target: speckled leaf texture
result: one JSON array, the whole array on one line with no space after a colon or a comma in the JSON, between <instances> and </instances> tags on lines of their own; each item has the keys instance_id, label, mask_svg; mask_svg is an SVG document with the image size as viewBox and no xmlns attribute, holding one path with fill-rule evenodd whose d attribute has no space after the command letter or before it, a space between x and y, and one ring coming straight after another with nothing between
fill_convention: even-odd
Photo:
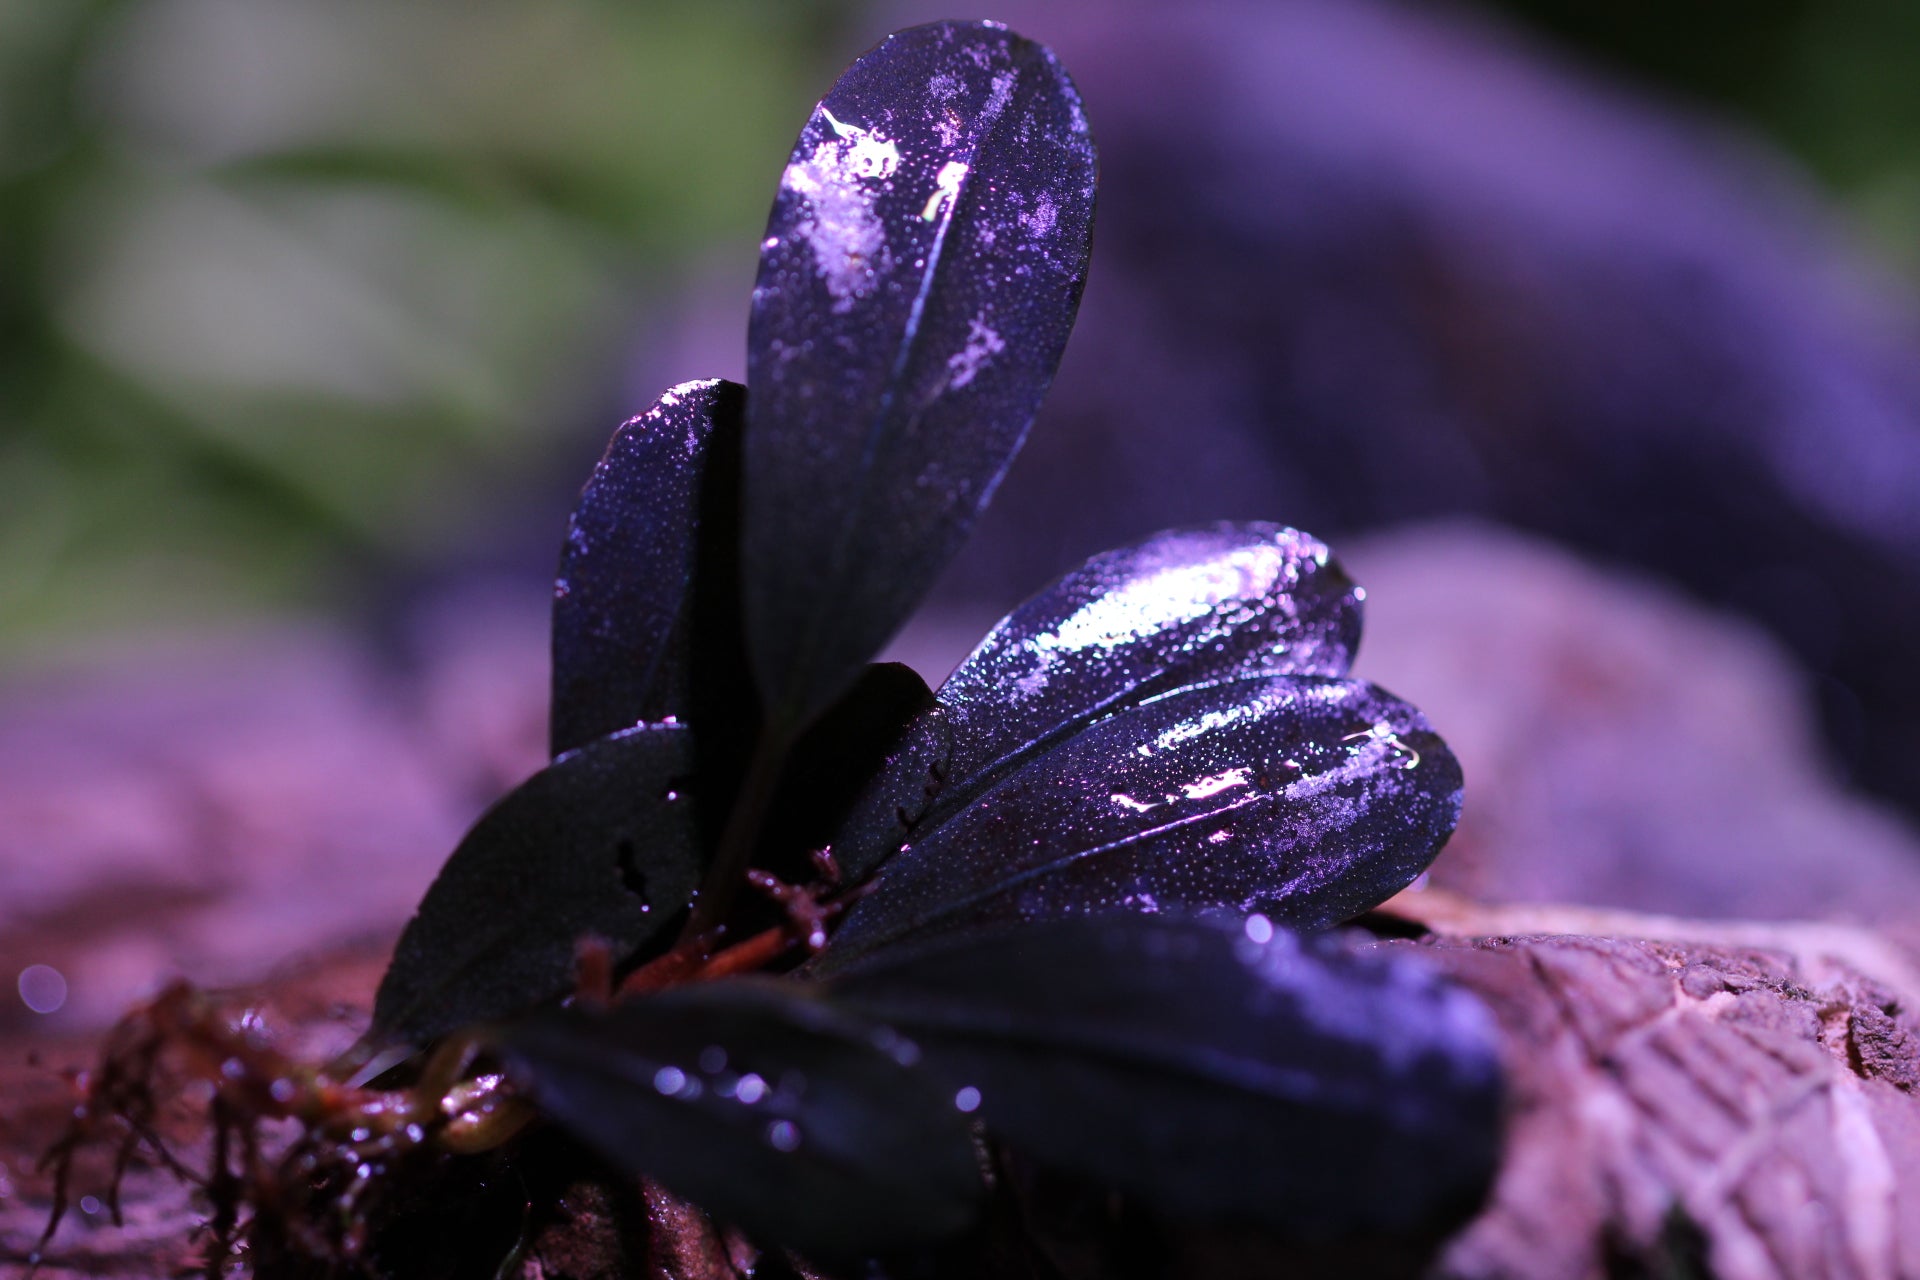
<instances>
[{"instance_id":1,"label":"speckled leaf texture","mask_svg":"<svg viewBox=\"0 0 1920 1280\"><path fill-rule=\"evenodd\" d=\"M952 813L987 784L1096 719L1173 688L1234 676L1261 674L1346 675L1360 640L1363 595L1317 538L1271 523L1223 523L1159 533L1130 546L1099 554L1042 590L998 624L940 688L938 697L950 720L954 747L937 813Z\"/></svg>"},{"instance_id":2,"label":"speckled leaf texture","mask_svg":"<svg viewBox=\"0 0 1920 1280\"><path fill-rule=\"evenodd\" d=\"M745 388L719 379L682 383L666 391L651 408L620 426L585 486L570 521L556 581L552 620L552 683L550 750L556 756L618 730L688 714L689 643L701 486L712 432L739 433L744 412Z\"/></svg>"},{"instance_id":3,"label":"speckled leaf texture","mask_svg":"<svg viewBox=\"0 0 1920 1280\"><path fill-rule=\"evenodd\" d=\"M843 879L849 885L863 882L905 844L911 832L929 814L944 786L952 739L944 707L930 706L906 730L830 838L830 849Z\"/></svg>"},{"instance_id":4,"label":"speckled leaf texture","mask_svg":"<svg viewBox=\"0 0 1920 1280\"><path fill-rule=\"evenodd\" d=\"M991 23L938 23L895 33L855 63L820 104L802 132L781 180L762 251L748 332L749 409L744 461L743 566L749 647L756 676L776 721L796 727L830 702L901 624L958 547L1026 434L1067 341L1088 268L1096 161L1077 93L1049 51Z\"/></svg>"},{"instance_id":5,"label":"speckled leaf texture","mask_svg":"<svg viewBox=\"0 0 1920 1280\"><path fill-rule=\"evenodd\" d=\"M1365 682L1314 676L1264 676L1205 684L1164 694L1091 726L1000 780L960 813L892 857L873 890L854 906L815 965L824 974L888 944L963 929L1102 911L1224 910L1263 913L1289 928L1317 929L1354 917L1410 883L1438 852L1457 822L1463 779L1454 757L1418 710Z\"/></svg>"},{"instance_id":6,"label":"speckled leaf texture","mask_svg":"<svg viewBox=\"0 0 1920 1280\"><path fill-rule=\"evenodd\" d=\"M968 1094L992 1133L1018 1150L1087 1175L1178 1214L1259 1223L1296 1239L1431 1226L1471 1211L1485 1194L1497 1157L1501 1098L1494 1023L1473 997L1440 983L1416 954L1354 949L1330 936L1299 938L1257 916L1246 921L1106 916L1055 922L890 953L832 985L836 1002L899 1028L922 1049L925 1067Z\"/></svg>"},{"instance_id":7,"label":"speckled leaf texture","mask_svg":"<svg viewBox=\"0 0 1920 1280\"><path fill-rule=\"evenodd\" d=\"M983 1190L964 1112L955 1105L953 1092L914 1068L918 1050L893 1031L838 1013L791 985L731 980L685 988L595 1014L558 1010L502 1030L498 1040L509 1069L542 1109L624 1170L656 1178L731 1225L816 1257L845 1257L941 1239L965 1227Z\"/></svg>"},{"instance_id":8,"label":"speckled leaf texture","mask_svg":"<svg viewBox=\"0 0 1920 1280\"><path fill-rule=\"evenodd\" d=\"M640 726L566 753L506 796L482 817L448 859L403 933L376 996L371 1035L376 1040L419 1044L474 1023L512 1016L565 993L574 981L577 944L585 938L611 943L616 960L627 958L676 920L697 888L702 865L691 801L683 789L694 766L690 732L681 726Z\"/></svg>"}]
</instances>

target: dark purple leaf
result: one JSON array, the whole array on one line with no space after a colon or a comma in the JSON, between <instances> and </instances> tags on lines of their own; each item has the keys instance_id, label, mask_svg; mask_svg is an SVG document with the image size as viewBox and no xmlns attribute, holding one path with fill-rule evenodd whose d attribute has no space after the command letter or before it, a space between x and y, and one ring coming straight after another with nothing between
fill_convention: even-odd
<instances>
[{"instance_id":1,"label":"dark purple leaf","mask_svg":"<svg viewBox=\"0 0 1920 1280\"><path fill-rule=\"evenodd\" d=\"M1271 523L1224 523L1163 532L1134 545L1097 555L1029 600L996 626L939 690L939 702L949 710L954 741L949 784L937 812L950 815L991 782L1098 718L1177 687L1258 673L1345 676L1360 639L1362 594L1317 538Z\"/></svg>"},{"instance_id":2,"label":"dark purple leaf","mask_svg":"<svg viewBox=\"0 0 1920 1280\"><path fill-rule=\"evenodd\" d=\"M901 623L960 544L1022 440L1063 351L1087 270L1095 179L1094 153L1076 92L1049 51L992 23L937 23L894 34L850 67L804 128L783 176L763 245L750 322L743 559L749 642L755 673L776 719L791 728L826 707Z\"/></svg>"},{"instance_id":3,"label":"dark purple leaf","mask_svg":"<svg viewBox=\"0 0 1920 1280\"><path fill-rule=\"evenodd\" d=\"M375 999L372 1037L418 1044L472 1023L510 1016L566 992L574 980L576 944L590 936L610 943L617 961L631 956L676 920L698 887L701 864L691 800L683 793L693 758L689 732L683 727L644 726L606 737L560 757L502 799L480 819L447 861L403 933Z\"/></svg>"},{"instance_id":4,"label":"dark purple leaf","mask_svg":"<svg viewBox=\"0 0 1920 1280\"><path fill-rule=\"evenodd\" d=\"M1435 856L1457 822L1462 776L1451 753L1417 710L1367 683L1312 676L1273 676L1220 682L1167 693L1091 726L993 785L966 809L893 857L873 890L852 909L816 965L825 973L889 942L955 929L1108 910L1224 909L1263 912L1287 928L1316 929L1356 916L1407 885Z\"/></svg>"},{"instance_id":5,"label":"dark purple leaf","mask_svg":"<svg viewBox=\"0 0 1920 1280\"><path fill-rule=\"evenodd\" d=\"M933 710L933 696L922 678L904 663L869 664L855 685L801 735L790 756L769 816L760 864L792 876L807 865L804 854L831 844L839 854L844 840L841 829L858 803L868 810L884 809L890 822L896 809L907 808L916 816L928 800L926 779L903 774L894 761L904 753L918 762L919 754L908 749L922 718Z\"/></svg>"},{"instance_id":6,"label":"dark purple leaf","mask_svg":"<svg viewBox=\"0 0 1920 1280\"><path fill-rule=\"evenodd\" d=\"M689 707L691 605L700 496L712 433L738 434L744 407L744 387L718 379L683 383L665 392L653 407L622 425L584 488L570 522L556 582L552 624L551 752L556 755L635 724L686 716Z\"/></svg>"},{"instance_id":7,"label":"dark purple leaf","mask_svg":"<svg viewBox=\"0 0 1920 1280\"><path fill-rule=\"evenodd\" d=\"M829 985L835 1002L914 1037L930 1070L941 1074L1009 1145L1184 1215L1252 1221L1294 1237L1425 1227L1471 1210L1485 1193L1499 1149L1499 1077L1492 1020L1468 994L1442 985L1411 952L1354 949L1327 935L1303 939L1258 916L1242 921L1110 915L1051 922L890 951Z\"/></svg>"},{"instance_id":8,"label":"dark purple leaf","mask_svg":"<svg viewBox=\"0 0 1920 1280\"><path fill-rule=\"evenodd\" d=\"M918 1050L896 1034L829 1009L793 985L729 981L683 988L596 1014L556 1010L502 1030L498 1042L512 1075L530 1090L539 1108L625 1170L654 1177L730 1224L811 1255L841 1258L940 1239L966 1227L983 1189L966 1118L952 1094L912 1067Z\"/></svg>"},{"instance_id":9,"label":"dark purple leaf","mask_svg":"<svg viewBox=\"0 0 1920 1280\"><path fill-rule=\"evenodd\" d=\"M909 726L851 808L829 843L843 880L848 884L860 884L904 845L914 827L933 806L943 784L951 741L945 709L933 705Z\"/></svg>"}]
</instances>

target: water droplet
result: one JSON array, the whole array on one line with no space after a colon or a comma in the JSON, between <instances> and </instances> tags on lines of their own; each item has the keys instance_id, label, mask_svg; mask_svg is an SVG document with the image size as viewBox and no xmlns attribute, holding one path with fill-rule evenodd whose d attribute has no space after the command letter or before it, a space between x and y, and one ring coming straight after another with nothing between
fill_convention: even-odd
<instances>
[{"instance_id":1,"label":"water droplet","mask_svg":"<svg viewBox=\"0 0 1920 1280\"><path fill-rule=\"evenodd\" d=\"M26 967L19 973L17 985L20 997L30 1010L38 1014L51 1014L63 1007L68 997L68 987L64 976L50 965L34 964Z\"/></svg>"},{"instance_id":2,"label":"water droplet","mask_svg":"<svg viewBox=\"0 0 1920 1280\"><path fill-rule=\"evenodd\" d=\"M418 1124L411 1123L406 1126L405 1131L406 1136L410 1142L417 1144L424 1140L424 1128Z\"/></svg>"},{"instance_id":3,"label":"water droplet","mask_svg":"<svg viewBox=\"0 0 1920 1280\"><path fill-rule=\"evenodd\" d=\"M362 1143L367 1141L371 1136L371 1130L365 1127L357 1127L350 1132L350 1141L357 1143Z\"/></svg>"},{"instance_id":4,"label":"water droplet","mask_svg":"<svg viewBox=\"0 0 1920 1280\"><path fill-rule=\"evenodd\" d=\"M917 1044L889 1028L882 1028L872 1036L875 1047L886 1053L902 1066L911 1067L919 1061L921 1054Z\"/></svg>"},{"instance_id":5,"label":"water droplet","mask_svg":"<svg viewBox=\"0 0 1920 1280\"><path fill-rule=\"evenodd\" d=\"M801 1135L797 1126L789 1120L777 1120L768 1125L766 1133L768 1143L777 1150L784 1152L792 1152L801 1145Z\"/></svg>"},{"instance_id":6,"label":"water droplet","mask_svg":"<svg viewBox=\"0 0 1920 1280\"><path fill-rule=\"evenodd\" d=\"M1264 946L1273 939L1275 931L1272 922L1263 915L1256 913L1248 917L1243 925L1246 938L1257 945Z\"/></svg>"},{"instance_id":7,"label":"water droplet","mask_svg":"<svg viewBox=\"0 0 1920 1280\"><path fill-rule=\"evenodd\" d=\"M701 1070L710 1075L716 1075L725 1070L728 1059L723 1047L716 1045L709 1045L702 1050L698 1056L698 1063Z\"/></svg>"},{"instance_id":8,"label":"water droplet","mask_svg":"<svg viewBox=\"0 0 1920 1280\"><path fill-rule=\"evenodd\" d=\"M954 1104L957 1110L970 1114L977 1110L981 1102L981 1093L977 1088L970 1086L962 1087L955 1095Z\"/></svg>"},{"instance_id":9,"label":"water droplet","mask_svg":"<svg viewBox=\"0 0 1920 1280\"><path fill-rule=\"evenodd\" d=\"M235 1081L243 1079L247 1073L246 1065L239 1057L229 1057L223 1061L220 1068L221 1074L226 1080Z\"/></svg>"},{"instance_id":10,"label":"water droplet","mask_svg":"<svg viewBox=\"0 0 1920 1280\"><path fill-rule=\"evenodd\" d=\"M90 1195L81 1196L79 1206L82 1212L90 1216L96 1215L101 1211L102 1205L97 1197Z\"/></svg>"},{"instance_id":11,"label":"water droplet","mask_svg":"<svg viewBox=\"0 0 1920 1280\"><path fill-rule=\"evenodd\" d=\"M738 1101L747 1105L753 1105L766 1096L769 1091L765 1081L757 1075L750 1073L741 1077L735 1086L735 1095Z\"/></svg>"},{"instance_id":12,"label":"water droplet","mask_svg":"<svg viewBox=\"0 0 1920 1280\"><path fill-rule=\"evenodd\" d=\"M665 1066L658 1070L653 1079L654 1086L659 1093L668 1096L677 1096L688 1081L685 1073L677 1067Z\"/></svg>"}]
</instances>

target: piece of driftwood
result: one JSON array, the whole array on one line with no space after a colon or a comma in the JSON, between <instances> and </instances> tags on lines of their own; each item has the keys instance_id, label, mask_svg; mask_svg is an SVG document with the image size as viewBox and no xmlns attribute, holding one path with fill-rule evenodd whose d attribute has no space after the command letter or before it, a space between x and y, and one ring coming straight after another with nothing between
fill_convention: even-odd
<instances>
[{"instance_id":1,"label":"piece of driftwood","mask_svg":"<svg viewBox=\"0 0 1920 1280\"><path fill-rule=\"evenodd\" d=\"M1437 891L1396 898L1385 911L1434 930L1419 942L1451 975L1487 1000L1505 1032L1512 1098L1504 1165L1488 1208L1440 1250L1436 1273L1471 1277L1711 1276L1726 1280L1920 1275L1920 977L1907 956L1873 933L1832 925L1683 920L1560 907L1487 908Z\"/></svg>"},{"instance_id":2,"label":"piece of driftwood","mask_svg":"<svg viewBox=\"0 0 1920 1280\"><path fill-rule=\"evenodd\" d=\"M1063 1214L1060 1195L1024 1183L1024 1235L969 1245L966 1268L994 1257L1014 1275L1143 1274L1207 1277L1271 1274L1559 1278L1715 1276L1722 1280L1901 1277L1920 1273L1920 974L1906 954L1873 933L1835 925L1694 920L1558 906L1485 906L1440 890L1411 890L1369 920L1390 946L1416 948L1487 1001L1503 1029L1511 1095L1503 1168L1488 1203L1473 1220L1440 1240L1335 1242L1304 1250L1242 1235L1148 1222L1122 1208ZM750 1273L756 1255L661 1188L586 1184L570 1187L531 1230L518 1275L544 1278L639 1274L681 1280L716 1280ZM175 1175L142 1159L130 1166L117 1228L103 1205L112 1151L94 1151L75 1174L76 1207L41 1272L51 1280L74 1276L170 1276L199 1263L199 1197ZM58 1068L85 1064L95 1044L87 1037L10 1046L0 1069L0 1264L21 1265L44 1223L50 1186L31 1166L63 1124L73 1097ZM338 1046L364 1014L379 960L362 949L313 963L235 996L280 1036L314 1054ZM169 1107L167 1135L190 1164L195 1158L197 1099L188 1092Z\"/></svg>"}]
</instances>

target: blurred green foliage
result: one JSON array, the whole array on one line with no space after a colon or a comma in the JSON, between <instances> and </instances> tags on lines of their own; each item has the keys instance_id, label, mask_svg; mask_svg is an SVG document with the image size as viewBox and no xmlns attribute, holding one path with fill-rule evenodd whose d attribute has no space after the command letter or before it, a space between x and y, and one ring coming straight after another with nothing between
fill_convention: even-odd
<instances>
[{"instance_id":1,"label":"blurred green foliage","mask_svg":"<svg viewBox=\"0 0 1920 1280\"><path fill-rule=\"evenodd\" d=\"M1743 120L1779 142L1830 187L1857 215L1860 228L1916 280L1920 280L1920 4L1913 0L1491 0L1491 4L1628 78Z\"/></svg>"},{"instance_id":2,"label":"blurred green foliage","mask_svg":"<svg viewBox=\"0 0 1920 1280\"><path fill-rule=\"evenodd\" d=\"M715 241L753 242L777 171L837 40L835 6L778 0L657 3L569 0L0 0L0 650L70 633L306 598L340 565L431 557L474 516L461 507L537 456L541 442L602 412L644 299L676 266Z\"/></svg>"}]
</instances>

